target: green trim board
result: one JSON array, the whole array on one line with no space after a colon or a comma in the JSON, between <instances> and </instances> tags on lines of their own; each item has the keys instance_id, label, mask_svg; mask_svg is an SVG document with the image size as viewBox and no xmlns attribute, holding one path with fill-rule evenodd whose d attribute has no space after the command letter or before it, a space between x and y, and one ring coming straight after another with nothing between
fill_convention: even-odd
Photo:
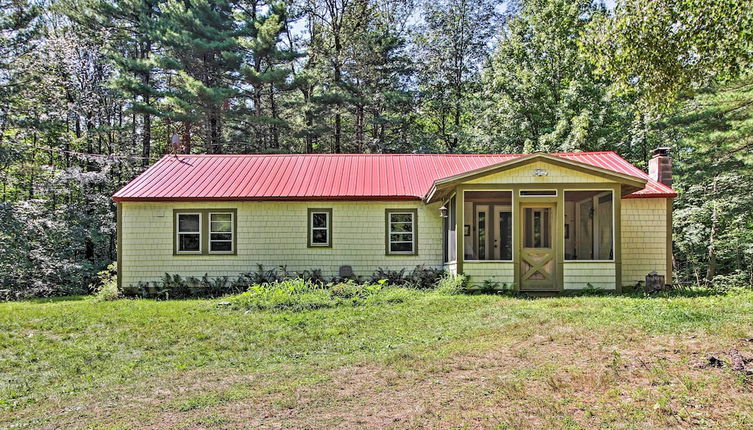
<instances>
[{"instance_id":1,"label":"green trim board","mask_svg":"<svg viewBox=\"0 0 753 430\"><path fill-rule=\"evenodd\" d=\"M666 270L665 284L673 285L673 232L672 228L673 220L673 198L667 198L666 201Z\"/></svg>"},{"instance_id":2,"label":"green trim board","mask_svg":"<svg viewBox=\"0 0 753 430\"><path fill-rule=\"evenodd\" d=\"M418 208L387 208L385 211L385 255L390 256L413 256L418 255L418 237L419 232L418 221ZM413 230L412 234L413 240L413 250L410 252L392 252L390 249L390 215L394 213L411 213L413 221Z\"/></svg>"},{"instance_id":3,"label":"green trim board","mask_svg":"<svg viewBox=\"0 0 753 430\"><path fill-rule=\"evenodd\" d=\"M456 223L455 227L456 241L456 273L461 274L463 273L464 252L465 247L464 242L464 225L465 189L462 185L456 187L455 191L456 195L455 210L456 211L455 218Z\"/></svg>"},{"instance_id":4,"label":"green trim board","mask_svg":"<svg viewBox=\"0 0 753 430\"><path fill-rule=\"evenodd\" d=\"M123 265L123 226L123 212L122 203L116 201L116 246L117 278L117 287L119 291L122 291Z\"/></svg>"},{"instance_id":5,"label":"green trim board","mask_svg":"<svg viewBox=\"0 0 753 430\"><path fill-rule=\"evenodd\" d=\"M333 240L333 212L332 208L308 208L307 213L307 248L332 248ZM328 238L327 244L313 244L312 219L312 213L327 213L327 226Z\"/></svg>"},{"instance_id":6,"label":"green trim board","mask_svg":"<svg viewBox=\"0 0 753 430\"><path fill-rule=\"evenodd\" d=\"M172 252L173 256L183 257L198 256L232 256L237 255L237 209L233 208L193 209L188 208L186 209L173 209L172 218L173 229L172 234ZM209 252L209 213L232 213L233 222L232 247L232 252ZM177 252L177 218L178 214L200 214L200 252Z\"/></svg>"},{"instance_id":7,"label":"green trim board","mask_svg":"<svg viewBox=\"0 0 753 430\"><path fill-rule=\"evenodd\" d=\"M622 220L621 216L622 212L622 198L618 197L621 195L621 185L617 185L618 189L614 190L613 199L613 207L614 211L613 220L613 229L614 237L613 242L613 247L615 270L615 288L618 293L622 291Z\"/></svg>"}]
</instances>

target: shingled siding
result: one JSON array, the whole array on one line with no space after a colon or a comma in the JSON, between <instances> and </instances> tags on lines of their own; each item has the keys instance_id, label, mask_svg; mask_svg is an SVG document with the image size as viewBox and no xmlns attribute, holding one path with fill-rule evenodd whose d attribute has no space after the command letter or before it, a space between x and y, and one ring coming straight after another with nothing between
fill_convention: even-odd
<instances>
[{"instance_id":1,"label":"shingled siding","mask_svg":"<svg viewBox=\"0 0 753 430\"><path fill-rule=\"evenodd\" d=\"M439 216L439 204L425 205L417 201L400 202L148 202L122 202L122 285L127 286L142 281L157 281L167 272L185 276L238 277L241 273L257 271L257 263L268 269L285 264L290 272L319 269L328 277L336 276L340 265L351 265L355 274L366 277L379 267L394 269L406 268L411 269L420 264L435 267L442 267L442 220ZM173 255L173 209L230 209L237 209L237 255ZM418 209L418 255L385 256L385 211L389 208ZM332 208L332 248L308 248L307 243L307 208Z\"/></svg>"},{"instance_id":2,"label":"shingled siding","mask_svg":"<svg viewBox=\"0 0 753 430\"><path fill-rule=\"evenodd\" d=\"M649 272L654 271L666 277L667 282L671 282L671 274L667 277L667 205L671 203L671 199L659 198L650 198L646 199L622 199L622 285L627 286L635 285L639 281L645 281L645 277Z\"/></svg>"}]
</instances>

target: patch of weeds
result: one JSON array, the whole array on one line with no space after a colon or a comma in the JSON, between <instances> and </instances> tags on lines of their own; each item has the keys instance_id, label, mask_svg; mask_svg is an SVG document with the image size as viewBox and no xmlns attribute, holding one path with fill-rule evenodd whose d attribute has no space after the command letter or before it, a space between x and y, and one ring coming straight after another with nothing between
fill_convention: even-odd
<instances>
[{"instance_id":1,"label":"patch of weeds","mask_svg":"<svg viewBox=\"0 0 753 430\"><path fill-rule=\"evenodd\" d=\"M457 295L467 293L467 277L463 275L458 275L449 273L445 273L438 281L435 290L437 293L447 295Z\"/></svg>"},{"instance_id":2,"label":"patch of weeds","mask_svg":"<svg viewBox=\"0 0 753 430\"><path fill-rule=\"evenodd\" d=\"M344 306L379 305L401 303L411 299L420 293L415 289L389 287L387 281L381 280L371 284L360 284L350 280L344 282L323 284L308 281L304 279L299 278L265 284L254 284L247 291L230 299L232 306L238 309L255 310L288 311L299 312L303 311Z\"/></svg>"},{"instance_id":3,"label":"patch of weeds","mask_svg":"<svg viewBox=\"0 0 753 430\"><path fill-rule=\"evenodd\" d=\"M223 424L227 424L230 420L227 417L214 413L203 416L195 420L195 423L202 426L213 427L222 426Z\"/></svg>"},{"instance_id":4,"label":"patch of weeds","mask_svg":"<svg viewBox=\"0 0 753 430\"><path fill-rule=\"evenodd\" d=\"M221 403L221 398L214 394L201 394L182 401L178 405L177 409L182 412L185 412L198 409L202 409L217 405Z\"/></svg>"}]
</instances>

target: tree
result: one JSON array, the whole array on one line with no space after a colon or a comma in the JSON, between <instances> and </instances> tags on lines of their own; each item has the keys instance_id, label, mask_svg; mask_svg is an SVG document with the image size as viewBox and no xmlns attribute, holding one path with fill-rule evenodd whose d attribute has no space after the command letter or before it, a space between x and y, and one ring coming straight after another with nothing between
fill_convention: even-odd
<instances>
[{"instance_id":1,"label":"tree","mask_svg":"<svg viewBox=\"0 0 753 430\"><path fill-rule=\"evenodd\" d=\"M130 110L142 116L141 129L141 148L142 166L146 167L151 159L152 125L152 117L160 114L155 103L161 95L154 77L155 73L154 53L157 27L160 13L160 6L165 0L97 0L90 4L82 3L86 9L82 12L77 9L75 3L68 10L68 16L96 30L112 32L111 44L106 48L118 70L113 80L114 87L131 97Z\"/></svg>"},{"instance_id":2,"label":"tree","mask_svg":"<svg viewBox=\"0 0 753 430\"><path fill-rule=\"evenodd\" d=\"M667 110L678 97L704 88L720 80L733 79L749 66L753 57L753 9L748 0L623 0L618 2L613 16L604 16L594 22L587 31L586 49L599 66L599 71L608 74L615 82L617 88L624 93L636 93L645 109Z\"/></svg>"},{"instance_id":3,"label":"tree","mask_svg":"<svg viewBox=\"0 0 753 430\"><path fill-rule=\"evenodd\" d=\"M712 281L720 277L753 284L753 196L750 191L753 187L753 78L748 77L702 93L698 97L685 101L667 123L667 133L675 143L675 183L680 195L675 204L675 241L680 274L698 280Z\"/></svg>"},{"instance_id":4,"label":"tree","mask_svg":"<svg viewBox=\"0 0 753 430\"><path fill-rule=\"evenodd\" d=\"M453 152L458 151L465 142L466 131L471 121L469 105L473 94L479 89L479 69L488 56L489 45L499 28L500 17L497 8L501 2L490 0L439 0L424 2L422 13L423 23L418 27L415 41L417 57L422 59L417 65L419 76L418 82L421 102L420 106L423 126L430 139L438 144L438 149Z\"/></svg>"},{"instance_id":5,"label":"tree","mask_svg":"<svg viewBox=\"0 0 753 430\"><path fill-rule=\"evenodd\" d=\"M164 110L170 120L183 122L184 126L184 146L190 149L191 129L197 122L202 122L204 133L204 147L207 152L221 154L224 150L223 119L231 98L236 94L233 83L241 62L238 41L238 28L234 16L233 5L226 0L169 0L163 5L158 27L159 41L165 49L158 58L158 64L170 75Z\"/></svg>"},{"instance_id":6,"label":"tree","mask_svg":"<svg viewBox=\"0 0 753 430\"><path fill-rule=\"evenodd\" d=\"M507 21L500 41L484 73L483 113L478 116L482 135L479 140L491 139L484 143L484 151L559 151L616 149L620 146L629 146L625 139L631 120L630 100L611 96L609 92L610 82L594 73L594 68L581 53L578 42L592 18L606 14L605 9L587 0L527 0L522 2L519 13Z\"/></svg>"},{"instance_id":7,"label":"tree","mask_svg":"<svg viewBox=\"0 0 753 430\"><path fill-rule=\"evenodd\" d=\"M242 36L239 40L244 60L241 70L243 83L249 86L242 91L242 96L248 96L252 104L250 108L241 102L236 105L236 117L240 118L235 137L243 139L245 128L255 129L253 140L258 150L280 149L281 131L290 129L289 121L281 117L281 105L284 101L283 97L296 89L296 83L289 82L293 71L293 61L301 56L291 44L286 45L282 43L282 37L287 30L288 8L283 2L277 2L267 5L257 1L252 1L243 9L241 31Z\"/></svg>"}]
</instances>

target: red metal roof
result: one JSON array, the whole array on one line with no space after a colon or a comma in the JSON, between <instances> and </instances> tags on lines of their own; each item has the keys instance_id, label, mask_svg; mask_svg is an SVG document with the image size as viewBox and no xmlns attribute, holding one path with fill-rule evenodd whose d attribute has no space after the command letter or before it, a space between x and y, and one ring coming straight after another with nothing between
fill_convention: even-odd
<instances>
[{"instance_id":1,"label":"red metal roof","mask_svg":"<svg viewBox=\"0 0 753 430\"><path fill-rule=\"evenodd\" d=\"M424 198L434 181L525 156L526 154L246 154L240 155L168 155L164 157L112 196L115 201L255 200L412 200ZM676 193L670 188L649 178L647 174L612 151L580 153L557 153L552 155L648 180L645 188L627 196L627 198L656 197L675 197Z\"/></svg>"}]
</instances>

